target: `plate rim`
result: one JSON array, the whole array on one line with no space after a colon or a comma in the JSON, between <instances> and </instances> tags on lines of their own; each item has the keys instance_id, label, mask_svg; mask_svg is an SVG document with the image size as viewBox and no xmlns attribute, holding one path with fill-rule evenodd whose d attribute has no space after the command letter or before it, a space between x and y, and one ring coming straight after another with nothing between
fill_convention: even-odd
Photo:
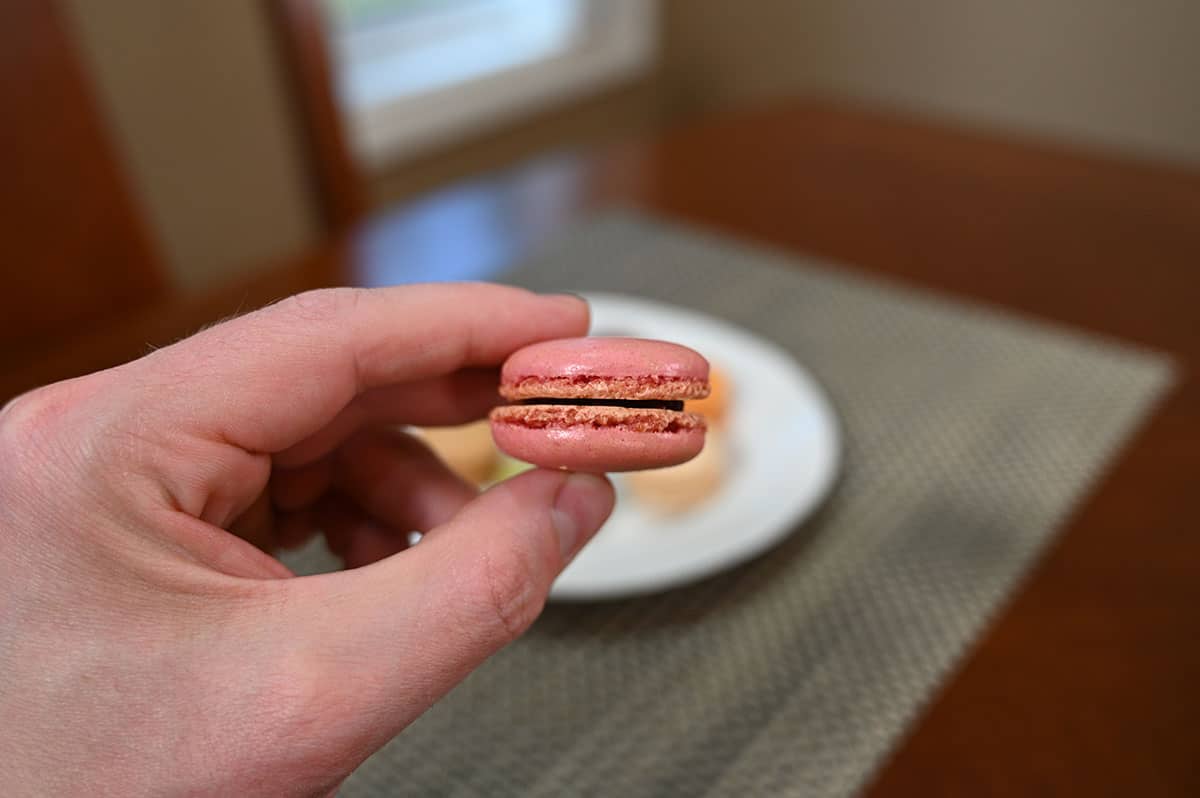
<instances>
[{"instance_id":1,"label":"plate rim","mask_svg":"<svg viewBox=\"0 0 1200 798\"><path fill-rule=\"evenodd\" d=\"M781 522L772 525L753 540L753 544L737 550L723 560L696 567L686 568L650 583L604 587L580 588L554 581L548 600L562 604L613 601L657 594L702 581L752 561L779 545L813 517L827 502L842 477L845 452L844 422L826 388L805 365L775 341L734 322L699 309L617 292L587 291L578 294L590 303L594 302L663 308L711 323L718 327L730 327L751 338L766 349L787 359L802 378L805 387L811 391L815 400L814 404L826 423L829 436L829 461L816 482L816 488L807 504Z\"/></svg>"}]
</instances>

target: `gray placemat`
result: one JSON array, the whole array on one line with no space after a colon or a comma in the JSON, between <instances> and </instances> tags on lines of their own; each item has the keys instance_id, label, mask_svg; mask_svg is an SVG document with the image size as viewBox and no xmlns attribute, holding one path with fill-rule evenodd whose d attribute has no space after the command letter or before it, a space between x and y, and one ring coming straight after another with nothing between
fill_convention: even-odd
<instances>
[{"instance_id":1,"label":"gray placemat","mask_svg":"<svg viewBox=\"0 0 1200 798\"><path fill-rule=\"evenodd\" d=\"M742 325L786 347L824 383L843 418L846 446L842 481L824 509L777 550L730 573L662 596L608 604L550 607L528 636L497 656L353 775L342 795L566 796L847 795L862 787L1049 542L1063 520L1171 381L1171 366L1163 357L1053 326L857 277L844 271L631 214L617 214L577 229L545 255L508 278L537 290L600 290L640 295L700 309Z\"/></svg>"}]
</instances>

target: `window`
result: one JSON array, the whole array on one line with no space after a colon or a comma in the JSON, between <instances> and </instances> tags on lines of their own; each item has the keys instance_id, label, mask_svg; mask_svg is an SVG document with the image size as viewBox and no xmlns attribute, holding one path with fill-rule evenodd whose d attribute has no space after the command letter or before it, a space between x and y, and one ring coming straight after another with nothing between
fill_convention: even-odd
<instances>
[{"instance_id":1,"label":"window","mask_svg":"<svg viewBox=\"0 0 1200 798\"><path fill-rule=\"evenodd\" d=\"M335 58L338 66L340 94L356 149L367 163L381 163L481 130L566 97L577 95L638 72L648 62L653 50L654 3L650 0L326 0L332 12Z\"/></svg>"}]
</instances>

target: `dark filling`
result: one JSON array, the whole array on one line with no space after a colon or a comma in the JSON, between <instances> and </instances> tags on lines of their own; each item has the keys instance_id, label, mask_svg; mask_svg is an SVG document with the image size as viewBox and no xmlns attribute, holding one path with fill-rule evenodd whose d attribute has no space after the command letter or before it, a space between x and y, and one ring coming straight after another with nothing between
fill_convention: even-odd
<instances>
[{"instance_id":1,"label":"dark filling","mask_svg":"<svg viewBox=\"0 0 1200 798\"><path fill-rule=\"evenodd\" d=\"M519 401L519 404L528 405L564 405L587 406L605 406L644 409L658 409L674 411L682 411L684 407L684 400L630 400L587 398L536 398Z\"/></svg>"}]
</instances>

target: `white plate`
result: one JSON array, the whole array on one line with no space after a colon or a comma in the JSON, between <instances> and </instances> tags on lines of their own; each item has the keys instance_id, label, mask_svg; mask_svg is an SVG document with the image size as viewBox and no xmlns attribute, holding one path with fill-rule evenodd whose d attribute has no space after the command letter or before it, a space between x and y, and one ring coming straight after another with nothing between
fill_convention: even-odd
<instances>
[{"instance_id":1,"label":"white plate","mask_svg":"<svg viewBox=\"0 0 1200 798\"><path fill-rule=\"evenodd\" d=\"M557 579L550 598L575 601L618 598L660 591L700 579L740 564L777 544L820 504L835 480L842 446L835 414L823 391L812 377L780 347L734 325L697 312L647 300L611 294L590 294L594 334L657 338L681 343L700 351L730 377L732 401L726 432L731 468L719 492L689 512L672 516L658 515L624 494L621 475L614 475L619 497L616 511L602 530Z\"/></svg>"}]
</instances>

